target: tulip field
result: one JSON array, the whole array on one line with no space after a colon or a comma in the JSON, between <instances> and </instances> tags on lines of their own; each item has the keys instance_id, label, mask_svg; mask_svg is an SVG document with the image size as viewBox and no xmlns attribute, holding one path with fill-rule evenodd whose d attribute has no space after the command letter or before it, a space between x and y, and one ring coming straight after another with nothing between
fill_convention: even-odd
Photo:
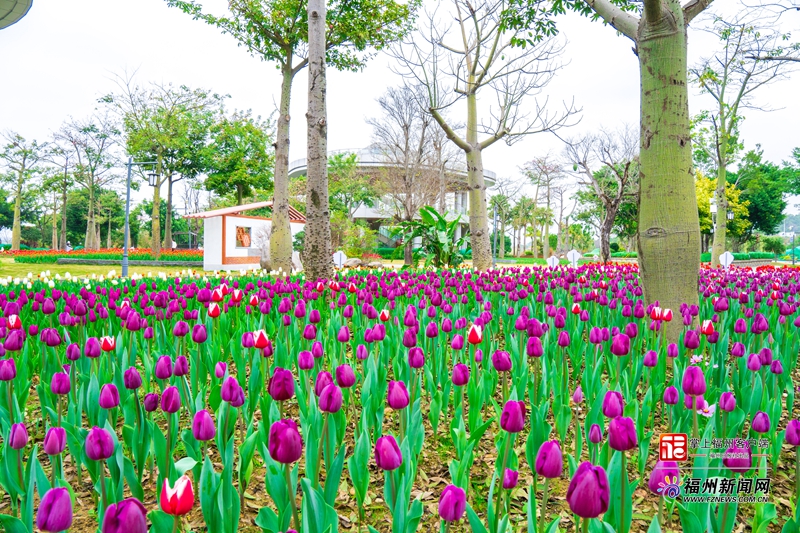
<instances>
[{"instance_id":1,"label":"tulip field","mask_svg":"<svg viewBox=\"0 0 800 533\"><path fill-rule=\"evenodd\" d=\"M105 533L184 532L467 532L483 533L628 532L800 532L800 410L795 404L800 325L800 269L772 268L700 271L699 300L673 309L646 303L635 264L513 268L483 273L468 270L340 271L333 280L314 282L299 276L282 279L256 273L214 278L193 273L182 277L49 280L42 277L4 284L0 293L0 528L10 533L101 531Z\"/></svg>"}]
</instances>

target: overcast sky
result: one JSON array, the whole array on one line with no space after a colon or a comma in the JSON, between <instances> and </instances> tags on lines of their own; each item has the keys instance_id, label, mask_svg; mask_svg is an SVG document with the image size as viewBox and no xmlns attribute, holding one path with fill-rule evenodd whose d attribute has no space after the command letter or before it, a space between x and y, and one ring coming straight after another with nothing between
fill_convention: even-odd
<instances>
[{"instance_id":1,"label":"overcast sky","mask_svg":"<svg viewBox=\"0 0 800 533\"><path fill-rule=\"evenodd\" d=\"M173 82L229 94L228 108L250 109L266 117L276 108L280 81L276 66L251 57L234 39L158 0L36 0L25 19L0 33L0 55L4 75L0 90L0 130L12 129L29 138L47 139L69 115L79 118L91 113L99 96L114 89L113 74L138 68L137 81ZM562 135L573 136L601 127L616 127L624 123L638 124L639 108L638 62L631 49L631 42L603 24L569 14L557 20L561 35L567 42L563 58L565 66L546 90L552 104L573 100L581 110L581 123ZM363 119L379 115L376 99L388 87L401 81L390 69L391 60L384 54L373 59L362 73L341 73L329 69L328 82L329 149L362 148L370 143L371 130ZM797 97L800 75L760 90L756 98L781 111L747 113L741 136L749 149L760 143L768 160L778 162L789 158L792 148L800 145L800 101ZM526 138L510 147L496 143L484 153L484 166L503 176L519 176L519 167L534 156L561 152L561 141L551 134L540 134ZM307 78L305 71L296 78L292 109L291 159L305 157L306 142L305 117ZM697 30L690 30L690 64L715 50L715 39ZM710 104L693 88L690 106L693 114ZM800 16L793 14L785 16L785 31L800 28ZM226 0L206 0L210 9L225 10Z\"/></svg>"}]
</instances>

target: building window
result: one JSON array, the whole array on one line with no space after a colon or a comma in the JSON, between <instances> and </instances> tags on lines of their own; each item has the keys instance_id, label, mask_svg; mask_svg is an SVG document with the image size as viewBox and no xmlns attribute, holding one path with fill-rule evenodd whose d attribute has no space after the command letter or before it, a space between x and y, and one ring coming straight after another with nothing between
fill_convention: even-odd
<instances>
[{"instance_id":1,"label":"building window","mask_svg":"<svg viewBox=\"0 0 800 533\"><path fill-rule=\"evenodd\" d=\"M249 227L236 226L236 248L250 248L251 244L251 228Z\"/></svg>"}]
</instances>

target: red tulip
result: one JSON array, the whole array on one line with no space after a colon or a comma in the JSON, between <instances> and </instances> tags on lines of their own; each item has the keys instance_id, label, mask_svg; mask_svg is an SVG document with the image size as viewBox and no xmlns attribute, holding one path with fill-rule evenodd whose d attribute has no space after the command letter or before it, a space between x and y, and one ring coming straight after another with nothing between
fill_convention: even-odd
<instances>
[{"instance_id":1,"label":"red tulip","mask_svg":"<svg viewBox=\"0 0 800 533\"><path fill-rule=\"evenodd\" d=\"M100 342L102 350L106 352L114 351L116 348L116 338L111 336L102 337Z\"/></svg>"},{"instance_id":2,"label":"red tulip","mask_svg":"<svg viewBox=\"0 0 800 533\"><path fill-rule=\"evenodd\" d=\"M13 330L22 328L22 322L19 316L14 313L7 318L7 322L8 328Z\"/></svg>"},{"instance_id":3,"label":"red tulip","mask_svg":"<svg viewBox=\"0 0 800 533\"><path fill-rule=\"evenodd\" d=\"M219 317L221 313L221 309L219 305L216 303L212 302L209 306L208 311L208 315L213 318L215 318Z\"/></svg>"},{"instance_id":4,"label":"red tulip","mask_svg":"<svg viewBox=\"0 0 800 533\"><path fill-rule=\"evenodd\" d=\"M185 515L190 512L194 504L194 495L191 481L188 476L183 475L176 482L174 488L169 485L169 480L165 478L160 497L160 505L162 510L169 515L178 516Z\"/></svg>"},{"instance_id":5,"label":"red tulip","mask_svg":"<svg viewBox=\"0 0 800 533\"><path fill-rule=\"evenodd\" d=\"M379 319L383 322L388 322L390 318L390 314L388 309L384 309L380 312Z\"/></svg>"},{"instance_id":6,"label":"red tulip","mask_svg":"<svg viewBox=\"0 0 800 533\"><path fill-rule=\"evenodd\" d=\"M483 334L481 327L473 324L468 331L467 340L469 343L475 345L481 343Z\"/></svg>"},{"instance_id":7,"label":"red tulip","mask_svg":"<svg viewBox=\"0 0 800 533\"><path fill-rule=\"evenodd\" d=\"M254 344L255 348L262 349L266 348L269 343L269 339L265 331L263 329L257 331L253 333L254 339Z\"/></svg>"},{"instance_id":8,"label":"red tulip","mask_svg":"<svg viewBox=\"0 0 800 533\"><path fill-rule=\"evenodd\" d=\"M701 326L700 331L702 334L708 336L715 332L713 322L710 320L704 320Z\"/></svg>"}]
</instances>

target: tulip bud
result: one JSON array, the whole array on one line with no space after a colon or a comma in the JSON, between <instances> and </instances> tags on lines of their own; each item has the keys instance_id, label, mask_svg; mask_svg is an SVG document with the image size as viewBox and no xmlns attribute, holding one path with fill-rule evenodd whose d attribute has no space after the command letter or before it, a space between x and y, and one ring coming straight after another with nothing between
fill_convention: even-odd
<instances>
[{"instance_id":1,"label":"tulip bud","mask_svg":"<svg viewBox=\"0 0 800 533\"><path fill-rule=\"evenodd\" d=\"M218 362L215 366L215 377L219 379L223 378L224 377L227 370L227 364L224 362Z\"/></svg>"},{"instance_id":2,"label":"tulip bud","mask_svg":"<svg viewBox=\"0 0 800 533\"><path fill-rule=\"evenodd\" d=\"M401 466L403 459L402 454L396 441L392 435L384 435L377 440L374 451L374 455L377 466L382 470L387 471L393 471Z\"/></svg>"},{"instance_id":3,"label":"tulip bud","mask_svg":"<svg viewBox=\"0 0 800 533\"><path fill-rule=\"evenodd\" d=\"M289 419L282 419L273 423L270 429L268 444L268 450L270 455L274 460L283 464L290 464L299 460L302 455L302 451L303 443L295 422Z\"/></svg>"},{"instance_id":4,"label":"tulip bud","mask_svg":"<svg viewBox=\"0 0 800 533\"><path fill-rule=\"evenodd\" d=\"M569 346L570 344L570 338L569 334L566 330L562 330L559 334L557 342L558 346L565 348Z\"/></svg>"},{"instance_id":5,"label":"tulip bud","mask_svg":"<svg viewBox=\"0 0 800 533\"><path fill-rule=\"evenodd\" d=\"M725 392L721 394L719 401L719 406L721 410L727 412L731 412L735 410L736 406L736 400L734 394L731 392Z\"/></svg>"},{"instance_id":6,"label":"tulip bud","mask_svg":"<svg viewBox=\"0 0 800 533\"><path fill-rule=\"evenodd\" d=\"M162 380L168 379L172 376L173 370L171 357L167 355L162 355L164 356L159 357L156 363L155 372L156 378Z\"/></svg>"},{"instance_id":7,"label":"tulip bud","mask_svg":"<svg viewBox=\"0 0 800 533\"><path fill-rule=\"evenodd\" d=\"M672 484L673 479L677 480L680 476L680 472L677 463L673 461L660 461L659 459L654 467L648 481L648 486L652 493L662 496L668 496L672 497L672 495L665 494L664 490L666 486Z\"/></svg>"},{"instance_id":8,"label":"tulip bud","mask_svg":"<svg viewBox=\"0 0 800 533\"><path fill-rule=\"evenodd\" d=\"M61 454L64 451L66 443L66 432L64 428L60 427L50 427L45 436L43 448L46 454L52 456Z\"/></svg>"},{"instance_id":9,"label":"tulip bud","mask_svg":"<svg viewBox=\"0 0 800 533\"><path fill-rule=\"evenodd\" d=\"M602 441L603 437L601 427L597 424L593 424L590 428L589 435L589 441L594 444L598 444Z\"/></svg>"},{"instance_id":10,"label":"tulip bud","mask_svg":"<svg viewBox=\"0 0 800 533\"><path fill-rule=\"evenodd\" d=\"M17 450L21 450L27 445L29 438L26 427L24 423L15 423L17 424L12 424L7 443L10 448Z\"/></svg>"},{"instance_id":11,"label":"tulip bud","mask_svg":"<svg viewBox=\"0 0 800 533\"><path fill-rule=\"evenodd\" d=\"M51 380L50 389L53 394L60 395L65 395L70 392L71 386L69 375L63 372L57 372L53 374Z\"/></svg>"},{"instance_id":12,"label":"tulip bud","mask_svg":"<svg viewBox=\"0 0 800 533\"><path fill-rule=\"evenodd\" d=\"M754 372L758 372L761 368L761 362L758 354L750 354L747 361L747 368Z\"/></svg>"},{"instance_id":13,"label":"tulip bud","mask_svg":"<svg viewBox=\"0 0 800 533\"><path fill-rule=\"evenodd\" d=\"M119 406L120 401L118 389L113 383L106 383L101 389L99 397L99 404L102 409L111 409Z\"/></svg>"},{"instance_id":14,"label":"tulip bud","mask_svg":"<svg viewBox=\"0 0 800 533\"><path fill-rule=\"evenodd\" d=\"M785 436L785 442L790 445L795 447L800 446L800 420L793 419L789 421L786 429Z\"/></svg>"},{"instance_id":15,"label":"tulip bud","mask_svg":"<svg viewBox=\"0 0 800 533\"><path fill-rule=\"evenodd\" d=\"M123 376L123 380L125 388L129 390L135 390L142 386L142 379L140 374L138 370L134 367L130 367L124 372Z\"/></svg>"},{"instance_id":16,"label":"tulip bud","mask_svg":"<svg viewBox=\"0 0 800 533\"><path fill-rule=\"evenodd\" d=\"M502 412L500 422L501 428L510 433L518 433L522 431L524 427L526 418L526 404L522 401L509 400L505 405Z\"/></svg>"},{"instance_id":17,"label":"tulip bud","mask_svg":"<svg viewBox=\"0 0 800 533\"><path fill-rule=\"evenodd\" d=\"M563 455L557 440L551 440L543 443L540 447L535 460L535 472L540 476L547 478L557 478L561 476L563 469Z\"/></svg>"},{"instance_id":18,"label":"tulip bud","mask_svg":"<svg viewBox=\"0 0 800 533\"><path fill-rule=\"evenodd\" d=\"M630 351L630 337L625 334L619 334L614 336L611 345L611 353L618 356L627 356Z\"/></svg>"},{"instance_id":19,"label":"tulip bud","mask_svg":"<svg viewBox=\"0 0 800 533\"><path fill-rule=\"evenodd\" d=\"M312 345L311 352L313 359L319 359L324 356L324 352L322 344L320 341L315 341Z\"/></svg>"},{"instance_id":20,"label":"tulip bud","mask_svg":"<svg viewBox=\"0 0 800 533\"><path fill-rule=\"evenodd\" d=\"M698 348L700 340L698 335L696 331L690 329L686 331L684 338L684 347L690 350L694 350Z\"/></svg>"},{"instance_id":21,"label":"tulip bud","mask_svg":"<svg viewBox=\"0 0 800 533\"><path fill-rule=\"evenodd\" d=\"M409 350L408 362L410 367L416 369L423 368L425 363L425 359L423 350L419 347L414 347Z\"/></svg>"},{"instance_id":22,"label":"tulip bud","mask_svg":"<svg viewBox=\"0 0 800 533\"><path fill-rule=\"evenodd\" d=\"M158 408L159 398L158 393L149 393L145 395L143 403L144 403L144 408L146 412L153 412Z\"/></svg>"},{"instance_id":23,"label":"tulip bud","mask_svg":"<svg viewBox=\"0 0 800 533\"><path fill-rule=\"evenodd\" d=\"M192 424L192 433L195 439L199 441L208 441L213 439L216 434L215 426L212 418L209 412L205 410L199 410L194 416Z\"/></svg>"},{"instance_id":24,"label":"tulip bud","mask_svg":"<svg viewBox=\"0 0 800 533\"><path fill-rule=\"evenodd\" d=\"M161 399L161 407L162 411L172 414L178 412L181 406L180 394L176 386L169 386L163 391Z\"/></svg>"},{"instance_id":25,"label":"tulip bud","mask_svg":"<svg viewBox=\"0 0 800 533\"><path fill-rule=\"evenodd\" d=\"M67 530L71 527L73 520L73 510L70 492L66 488L58 487L47 491L39 503L36 520L36 526L40 531L56 533Z\"/></svg>"},{"instance_id":26,"label":"tulip bud","mask_svg":"<svg viewBox=\"0 0 800 533\"><path fill-rule=\"evenodd\" d=\"M107 430L94 426L89 432L85 441L85 452L87 457L94 461L102 461L107 459L113 455L115 446L112 438L110 434Z\"/></svg>"},{"instance_id":27,"label":"tulip bud","mask_svg":"<svg viewBox=\"0 0 800 533\"><path fill-rule=\"evenodd\" d=\"M501 351L497 350L492 355L492 363L494 367L497 372L507 372L511 370L512 364L509 353L505 351Z\"/></svg>"},{"instance_id":28,"label":"tulip bud","mask_svg":"<svg viewBox=\"0 0 800 533\"><path fill-rule=\"evenodd\" d=\"M581 464L577 469L568 487L566 498L572 512L583 518L596 518L608 510L610 497L610 491L605 470L599 466L594 466L588 461Z\"/></svg>"},{"instance_id":29,"label":"tulip bud","mask_svg":"<svg viewBox=\"0 0 800 533\"><path fill-rule=\"evenodd\" d=\"M356 381L356 377L352 368L349 364L344 364L337 367L335 373L336 381L339 386L343 388L349 388L353 386Z\"/></svg>"},{"instance_id":30,"label":"tulip bud","mask_svg":"<svg viewBox=\"0 0 800 533\"><path fill-rule=\"evenodd\" d=\"M299 369L304 370L309 370L313 369L315 365L313 356L311 352L306 350L304 350L298 353L298 365Z\"/></svg>"},{"instance_id":31,"label":"tulip bud","mask_svg":"<svg viewBox=\"0 0 800 533\"><path fill-rule=\"evenodd\" d=\"M452 381L454 385L459 386L464 386L468 384L470 376L470 371L468 366L461 363L457 363L453 369L452 377Z\"/></svg>"},{"instance_id":32,"label":"tulip bud","mask_svg":"<svg viewBox=\"0 0 800 533\"><path fill-rule=\"evenodd\" d=\"M507 468L504 473L503 480L503 489L510 490L516 487L518 482L519 472Z\"/></svg>"},{"instance_id":33,"label":"tulip bud","mask_svg":"<svg viewBox=\"0 0 800 533\"><path fill-rule=\"evenodd\" d=\"M188 361L186 357L181 355L176 358L174 367L173 368L173 375L176 377L181 377L187 375L189 371Z\"/></svg>"},{"instance_id":34,"label":"tulip bud","mask_svg":"<svg viewBox=\"0 0 800 533\"><path fill-rule=\"evenodd\" d=\"M321 411L328 413L336 413L341 409L343 401L342 391L335 383L330 383L324 387L319 398L319 407Z\"/></svg>"},{"instance_id":35,"label":"tulip bud","mask_svg":"<svg viewBox=\"0 0 800 533\"><path fill-rule=\"evenodd\" d=\"M752 449L748 446L741 448L737 447L734 445L726 450L723 457L723 465L733 472L743 474L749 471L752 466Z\"/></svg>"},{"instance_id":36,"label":"tulip bud","mask_svg":"<svg viewBox=\"0 0 800 533\"><path fill-rule=\"evenodd\" d=\"M160 508L167 514L174 516L182 516L188 514L191 510L194 504L194 495L191 481L188 476L182 475L176 482L174 487L170 486L169 479L165 479L160 496Z\"/></svg>"},{"instance_id":37,"label":"tulip bud","mask_svg":"<svg viewBox=\"0 0 800 533\"><path fill-rule=\"evenodd\" d=\"M459 520L463 517L466 507L466 495L464 490L454 485L448 485L443 491L439 498L438 512L441 519L446 522L454 522Z\"/></svg>"},{"instance_id":38,"label":"tulip bud","mask_svg":"<svg viewBox=\"0 0 800 533\"><path fill-rule=\"evenodd\" d=\"M701 368L693 365L687 367L684 373L682 383L682 387L684 394L692 396L699 396L705 394L706 390L706 386L705 377Z\"/></svg>"},{"instance_id":39,"label":"tulip bud","mask_svg":"<svg viewBox=\"0 0 800 533\"><path fill-rule=\"evenodd\" d=\"M327 371L323 371L318 373L316 377L314 389L315 394L319 397L321 395L322 391L328 384L333 383L333 378L331 374Z\"/></svg>"},{"instance_id":40,"label":"tulip bud","mask_svg":"<svg viewBox=\"0 0 800 533\"><path fill-rule=\"evenodd\" d=\"M612 419L622 415L624 404L621 393L617 391L607 391L602 404L602 411L605 417Z\"/></svg>"},{"instance_id":41,"label":"tulip bud","mask_svg":"<svg viewBox=\"0 0 800 533\"><path fill-rule=\"evenodd\" d=\"M631 418L618 416L610 421L608 432L609 444L612 449L620 451L627 451L638 447L638 439L635 427Z\"/></svg>"},{"instance_id":42,"label":"tulip bud","mask_svg":"<svg viewBox=\"0 0 800 533\"><path fill-rule=\"evenodd\" d=\"M400 410L406 408L409 404L409 394L403 381L390 381L388 385L387 400L388 406L394 410Z\"/></svg>"},{"instance_id":43,"label":"tulip bud","mask_svg":"<svg viewBox=\"0 0 800 533\"><path fill-rule=\"evenodd\" d=\"M755 415L752 422L751 429L758 433L765 433L769 432L770 428L770 421L769 417L766 413L762 411L758 411Z\"/></svg>"},{"instance_id":44,"label":"tulip bud","mask_svg":"<svg viewBox=\"0 0 800 533\"><path fill-rule=\"evenodd\" d=\"M581 386L578 386L574 392L572 396L573 402L577 404L582 403L584 399L584 397Z\"/></svg>"}]
</instances>

